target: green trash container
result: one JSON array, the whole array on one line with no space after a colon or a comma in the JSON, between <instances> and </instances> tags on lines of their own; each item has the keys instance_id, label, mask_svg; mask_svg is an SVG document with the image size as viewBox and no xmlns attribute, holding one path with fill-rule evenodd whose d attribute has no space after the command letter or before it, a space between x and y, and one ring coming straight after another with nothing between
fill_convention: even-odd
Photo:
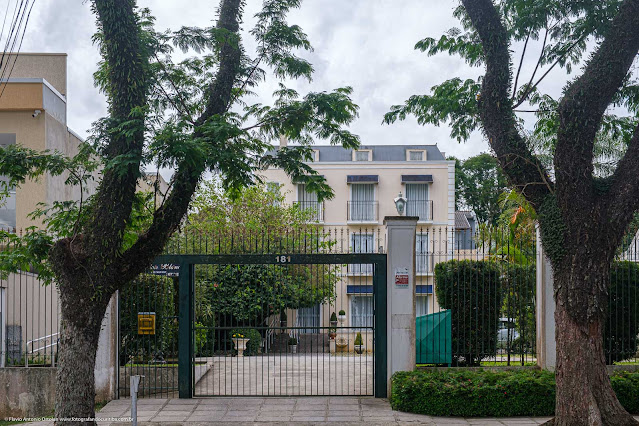
<instances>
[{"instance_id":1,"label":"green trash container","mask_svg":"<svg viewBox=\"0 0 639 426\"><path fill-rule=\"evenodd\" d=\"M445 310L440 312L418 317L416 319L416 360L417 364L446 364L450 366L452 363L452 319L450 310Z\"/></svg>"}]
</instances>

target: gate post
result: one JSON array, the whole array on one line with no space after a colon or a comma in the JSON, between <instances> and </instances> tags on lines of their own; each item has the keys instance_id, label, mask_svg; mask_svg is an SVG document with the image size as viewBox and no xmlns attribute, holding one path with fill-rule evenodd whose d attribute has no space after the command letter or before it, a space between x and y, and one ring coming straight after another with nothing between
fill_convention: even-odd
<instances>
[{"instance_id":1,"label":"gate post","mask_svg":"<svg viewBox=\"0 0 639 426\"><path fill-rule=\"evenodd\" d=\"M416 367L416 323L415 300L415 253L416 227L419 217L391 216L384 219L387 231L387 295L388 299L387 326L388 379L397 371L413 371ZM391 383L389 379L386 386L389 394Z\"/></svg>"},{"instance_id":2,"label":"gate post","mask_svg":"<svg viewBox=\"0 0 639 426\"><path fill-rule=\"evenodd\" d=\"M181 263L179 271L179 301L178 334L178 382L179 398L192 398L193 394L192 366L193 346L192 330L193 322L193 301L194 295L193 274L194 266L187 263Z\"/></svg>"}]
</instances>

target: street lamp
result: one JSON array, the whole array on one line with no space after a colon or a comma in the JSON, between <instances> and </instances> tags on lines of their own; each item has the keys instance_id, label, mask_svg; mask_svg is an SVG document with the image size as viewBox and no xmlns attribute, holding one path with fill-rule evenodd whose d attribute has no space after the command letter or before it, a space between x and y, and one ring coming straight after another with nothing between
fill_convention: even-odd
<instances>
[{"instance_id":1,"label":"street lamp","mask_svg":"<svg viewBox=\"0 0 639 426\"><path fill-rule=\"evenodd\" d=\"M400 190L398 197L394 199L394 201L397 211L400 216L404 215L406 206L407 200L404 196L403 198L402 192Z\"/></svg>"}]
</instances>

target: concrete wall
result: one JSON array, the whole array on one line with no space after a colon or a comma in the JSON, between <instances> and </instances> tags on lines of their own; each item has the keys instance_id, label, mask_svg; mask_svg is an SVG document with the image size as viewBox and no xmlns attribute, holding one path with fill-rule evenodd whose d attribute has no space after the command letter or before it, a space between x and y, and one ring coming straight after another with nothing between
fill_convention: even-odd
<instances>
[{"instance_id":1,"label":"concrete wall","mask_svg":"<svg viewBox=\"0 0 639 426\"><path fill-rule=\"evenodd\" d=\"M57 369L45 367L41 368L0 368L0 418L13 417L36 417L49 416L53 414L55 405L55 384Z\"/></svg>"}]
</instances>

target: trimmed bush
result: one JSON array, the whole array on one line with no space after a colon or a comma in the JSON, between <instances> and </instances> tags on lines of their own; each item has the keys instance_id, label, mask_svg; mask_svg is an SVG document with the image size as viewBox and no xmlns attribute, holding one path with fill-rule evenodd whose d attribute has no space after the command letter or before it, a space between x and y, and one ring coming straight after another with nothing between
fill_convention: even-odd
<instances>
[{"instance_id":1,"label":"trimmed bush","mask_svg":"<svg viewBox=\"0 0 639 426\"><path fill-rule=\"evenodd\" d=\"M519 337L512 340L505 345L511 352L520 353L533 353L536 341L535 301L536 287L536 264L529 265L507 264L504 268L502 279L503 305L502 316L514 320Z\"/></svg>"},{"instance_id":2,"label":"trimmed bush","mask_svg":"<svg viewBox=\"0 0 639 426\"><path fill-rule=\"evenodd\" d=\"M604 330L604 347L606 362L610 364L632 358L637 351L639 328L639 263L626 261L613 263L611 270L611 277L607 320Z\"/></svg>"},{"instance_id":3,"label":"trimmed bush","mask_svg":"<svg viewBox=\"0 0 639 426\"><path fill-rule=\"evenodd\" d=\"M482 370L449 370L439 371L397 372L392 379L391 404L393 409L407 412L437 416L476 417L554 416L556 394L554 373L536 370L516 370L497 372ZM623 407L631 413L635 414L639 413L639 373L620 373L611 376L611 383Z\"/></svg>"},{"instance_id":4,"label":"trimmed bush","mask_svg":"<svg viewBox=\"0 0 639 426\"><path fill-rule=\"evenodd\" d=\"M355 339L354 344L355 345L363 345L363 341L362 336L360 332L358 332Z\"/></svg>"},{"instance_id":5,"label":"trimmed bush","mask_svg":"<svg viewBox=\"0 0 639 426\"><path fill-rule=\"evenodd\" d=\"M496 354L497 346L497 335L500 312L502 305L502 289L499 270L494 264L484 261L453 260L437 264L435 268L436 288L436 294L439 305L444 309L451 310L452 322L452 341L453 361L454 365L478 365L482 359Z\"/></svg>"},{"instance_id":6,"label":"trimmed bush","mask_svg":"<svg viewBox=\"0 0 639 426\"><path fill-rule=\"evenodd\" d=\"M261 344L262 337L258 330L249 328L247 329L233 329L229 335L229 336L233 336L235 334L240 334L249 339L246 345L246 349L243 354L245 356L249 356L258 355Z\"/></svg>"}]
</instances>

